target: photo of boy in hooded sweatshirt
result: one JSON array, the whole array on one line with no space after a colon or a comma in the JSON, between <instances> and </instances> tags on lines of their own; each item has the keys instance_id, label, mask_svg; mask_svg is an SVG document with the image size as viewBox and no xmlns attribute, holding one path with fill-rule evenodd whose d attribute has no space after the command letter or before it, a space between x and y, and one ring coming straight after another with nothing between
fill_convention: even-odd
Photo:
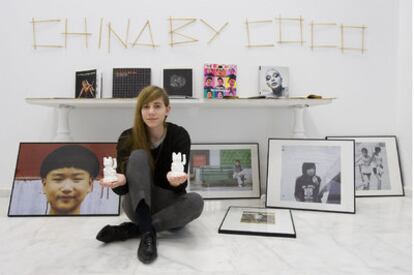
<instances>
[{"instance_id":1,"label":"photo of boy in hooded sweatshirt","mask_svg":"<svg viewBox=\"0 0 414 275\"><path fill-rule=\"evenodd\" d=\"M302 175L297 178L295 185L295 191L294 195L296 200L302 202L321 202L319 195L320 188L321 182L321 178L316 175L316 167L315 163L310 162L306 162L302 164Z\"/></svg>"}]
</instances>

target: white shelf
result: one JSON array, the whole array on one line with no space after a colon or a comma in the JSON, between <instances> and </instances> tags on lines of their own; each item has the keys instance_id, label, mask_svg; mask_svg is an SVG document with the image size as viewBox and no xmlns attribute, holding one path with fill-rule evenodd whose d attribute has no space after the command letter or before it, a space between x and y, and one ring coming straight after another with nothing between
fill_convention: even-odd
<instances>
[{"instance_id":1,"label":"white shelf","mask_svg":"<svg viewBox=\"0 0 414 275\"><path fill-rule=\"evenodd\" d=\"M307 107L328 104L332 102L335 98L317 99L287 98L289 99L170 99L171 105L179 107L192 107L192 106L212 108L218 107L227 108L252 107L302 107ZM126 107L135 108L136 102L136 98L104 98L100 99L74 98L25 98L26 102L30 104L54 107L92 108L124 108Z\"/></svg>"},{"instance_id":2,"label":"white shelf","mask_svg":"<svg viewBox=\"0 0 414 275\"><path fill-rule=\"evenodd\" d=\"M294 111L294 119L295 119L292 136L296 138L302 138L306 137L303 118L304 114L303 110L308 107L332 103L334 98L315 99L297 98L286 98L284 99L171 99L170 102L173 107L191 108L195 107L200 108L292 108ZM58 112L56 134L54 138L55 141L68 141L72 140L71 133L69 126L69 114L72 109L78 109L82 108L86 109L131 108L135 108L136 104L136 98L129 98L127 99L113 98L91 99L81 98L26 98L25 101L30 104L52 107L56 108Z\"/></svg>"}]
</instances>

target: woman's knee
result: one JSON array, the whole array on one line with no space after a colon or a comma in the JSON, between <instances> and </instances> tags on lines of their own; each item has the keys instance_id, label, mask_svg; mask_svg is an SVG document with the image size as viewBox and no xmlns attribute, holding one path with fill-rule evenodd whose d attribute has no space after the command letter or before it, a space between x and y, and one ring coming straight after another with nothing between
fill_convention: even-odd
<instances>
[{"instance_id":1,"label":"woman's knee","mask_svg":"<svg viewBox=\"0 0 414 275\"><path fill-rule=\"evenodd\" d=\"M136 167L148 167L149 165L148 159L148 155L146 151L142 149L138 149L132 151L128 159L126 170L128 171L130 169L136 170Z\"/></svg>"},{"instance_id":2,"label":"woman's knee","mask_svg":"<svg viewBox=\"0 0 414 275\"><path fill-rule=\"evenodd\" d=\"M187 195L191 205L191 209L193 209L196 217L195 218L199 217L201 214L203 210L204 206L204 201L201 195L197 193L193 192L189 193L187 193Z\"/></svg>"}]
</instances>

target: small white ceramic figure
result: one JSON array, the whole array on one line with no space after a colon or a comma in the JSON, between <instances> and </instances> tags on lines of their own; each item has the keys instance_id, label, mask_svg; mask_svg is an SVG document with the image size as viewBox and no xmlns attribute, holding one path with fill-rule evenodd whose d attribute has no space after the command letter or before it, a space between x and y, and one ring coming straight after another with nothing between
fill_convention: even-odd
<instances>
[{"instance_id":1,"label":"small white ceramic figure","mask_svg":"<svg viewBox=\"0 0 414 275\"><path fill-rule=\"evenodd\" d=\"M184 168L185 163L186 165L186 156L185 154L181 155L181 153L176 153L178 154L172 153L172 158L171 171L173 175L174 176L178 176L185 175Z\"/></svg>"},{"instance_id":2,"label":"small white ceramic figure","mask_svg":"<svg viewBox=\"0 0 414 275\"><path fill-rule=\"evenodd\" d=\"M117 162L116 158L108 157L104 157L103 160L104 167L103 171L104 173L104 177L103 181L108 182L118 181L117 180L117 174L116 170L117 166Z\"/></svg>"}]
</instances>

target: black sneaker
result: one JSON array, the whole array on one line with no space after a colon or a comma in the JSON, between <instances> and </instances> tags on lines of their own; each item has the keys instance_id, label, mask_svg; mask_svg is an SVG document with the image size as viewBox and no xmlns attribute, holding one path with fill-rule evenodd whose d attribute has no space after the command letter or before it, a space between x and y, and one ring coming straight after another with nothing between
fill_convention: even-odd
<instances>
[{"instance_id":1,"label":"black sneaker","mask_svg":"<svg viewBox=\"0 0 414 275\"><path fill-rule=\"evenodd\" d=\"M109 243L115 241L123 241L132 238L138 237L140 234L139 230L137 225L131 222L124 222L119 225L111 226L112 225L107 225L100 230L97 235L96 238L98 240L105 243Z\"/></svg>"},{"instance_id":2,"label":"black sneaker","mask_svg":"<svg viewBox=\"0 0 414 275\"><path fill-rule=\"evenodd\" d=\"M147 232L142 235L140 244L138 250L138 259L145 264L148 264L154 261L157 257L156 236L156 235L155 231L149 231L151 232Z\"/></svg>"}]
</instances>

